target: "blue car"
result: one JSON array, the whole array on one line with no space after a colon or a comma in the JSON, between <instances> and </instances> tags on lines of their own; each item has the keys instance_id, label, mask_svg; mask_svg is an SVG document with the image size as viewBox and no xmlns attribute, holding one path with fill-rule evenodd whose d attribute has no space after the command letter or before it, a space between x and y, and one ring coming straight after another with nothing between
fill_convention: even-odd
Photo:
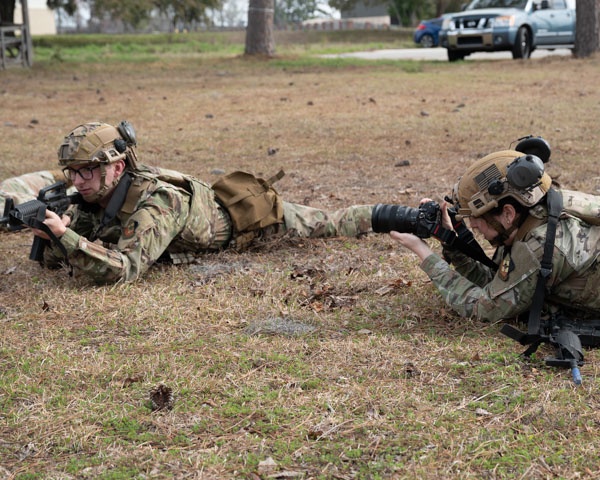
<instances>
[{"instance_id":1,"label":"blue car","mask_svg":"<svg viewBox=\"0 0 600 480\"><path fill-rule=\"evenodd\" d=\"M439 38L438 34L442 25L444 17L442 16L436 18L427 20L422 20L417 27L414 33L414 42L419 45L426 48L437 47L439 44Z\"/></svg>"}]
</instances>

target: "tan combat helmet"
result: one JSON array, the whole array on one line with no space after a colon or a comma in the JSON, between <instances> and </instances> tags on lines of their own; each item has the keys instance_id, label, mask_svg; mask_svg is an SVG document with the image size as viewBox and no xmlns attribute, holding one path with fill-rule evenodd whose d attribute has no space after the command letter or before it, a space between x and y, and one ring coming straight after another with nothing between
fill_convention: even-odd
<instances>
[{"instance_id":1,"label":"tan combat helmet","mask_svg":"<svg viewBox=\"0 0 600 480\"><path fill-rule=\"evenodd\" d=\"M58 150L58 157L60 166L72 166L93 163L111 163L125 158L125 149L118 149L114 141L119 139L123 141L121 136L116 128L108 124L96 122L92 122L78 126L67 135Z\"/></svg>"},{"instance_id":2,"label":"tan combat helmet","mask_svg":"<svg viewBox=\"0 0 600 480\"><path fill-rule=\"evenodd\" d=\"M119 178L115 179L111 184L106 184L107 165L123 159L130 170L137 170L137 156L135 150L136 141L134 128L128 122L123 121L116 127L100 122L91 122L80 125L70 132L64 139L58 150L59 165L64 167L65 177L71 177L68 171L71 167L94 164L99 165L101 173L100 190L85 200L91 201L97 201L109 193L118 184Z\"/></svg>"},{"instance_id":3,"label":"tan combat helmet","mask_svg":"<svg viewBox=\"0 0 600 480\"><path fill-rule=\"evenodd\" d=\"M458 206L458 214L463 217L480 217L498 206L500 200L508 197L512 197L523 206L532 207L540 202L550 188L553 180L544 170L544 163L540 158L534 155L527 155L515 150L506 150L490 154L475 162L458 181L454 188L453 199Z\"/></svg>"},{"instance_id":4,"label":"tan combat helmet","mask_svg":"<svg viewBox=\"0 0 600 480\"><path fill-rule=\"evenodd\" d=\"M126 121L122 121L117 127L104 123L92 122L81 125L72 130L64 139L58 150L58 159L61 166L73 166L93 163L108 164L123 159L127 160L128 166L132 169L136 168L137 158L135 150L136 141L134 128Z\"/></svg>"}]
</instances>

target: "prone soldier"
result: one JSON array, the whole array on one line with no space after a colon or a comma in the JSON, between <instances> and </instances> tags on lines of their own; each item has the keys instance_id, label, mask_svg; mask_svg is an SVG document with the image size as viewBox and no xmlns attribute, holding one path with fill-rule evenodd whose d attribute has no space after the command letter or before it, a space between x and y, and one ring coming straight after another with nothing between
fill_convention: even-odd
<instances>
[{"instance_id":1,"label":"prone soldier","mask_svg":"<svg viewBox=\"0 0 600 480\"><path fill-rule=\"evenodd\" d=\"M529 146L538 153L541 140L528 138L515 149L493 153L475 162L457 182L451 200L439 206L439 222L431 221L436 210L426 198L418 211L416 223L426 224L427 235L418 235L419 231L391 227L387 230L396 241L416 254L421 260L421 266L449 306L462 316L487 321L518 319L527 322L527 333L522 332L506 323L501 332L529 347L523 354L527 356L534 352L539 344L546 342L557 347L557 358L546 358L546 364L554 366L571 367L575 382L580 383L578 368L583 362L582 346L600 346L600 297L597 292L600 281L600 197L559 188L545 171L544 165L550 156L549 146L541 149L541 157L527 153ZM473 234L464 225L465 220L497 249L492 259L473 255L465 246L473 243ZM436 236L442 243L442 255L435 254L422 238ZM375 206L374 217L381 224L380 206Z\"/></svg>"},{"instance_id":2,"label":"prone soldier","mask_svg":"<svg viewBox=\"0 0 600 480\"><path fill-rule=\"evenodd\" d=\"M371 205L353 206L330 212L284 201L271 185L281 174L266 181L243 172L236 172L222 178L212 186L191 176L174 171L147 166L139 162L137 156L135 131L129 122L121 122L117 127L104 123L92 122L78 126L66 136L58 151L59 166L84 200L74 206L62 217L47 209L44 223L61 244L45 250L45 265L56 266L65 261L98 283L129 282L139 278L158 260L166 256L178 261L187 257L231 247L241 249L258 237L291 231L301 237L357 236L371 231ZM49 235L34 228L34 234L45 238Z\"/></svg>"}]
</instances>

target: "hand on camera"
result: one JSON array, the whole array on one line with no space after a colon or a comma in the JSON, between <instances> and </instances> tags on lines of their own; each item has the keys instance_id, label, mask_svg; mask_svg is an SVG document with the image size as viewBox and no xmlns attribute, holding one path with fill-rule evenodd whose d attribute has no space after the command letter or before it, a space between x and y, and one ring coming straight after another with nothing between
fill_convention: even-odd
<instances>
[{"instance_id":1,"label":"hand on camera","mask_svg":"<svg viewBox=\"0 0 600 480\"><path fill-rule=\"evenodd\" d=\"M449 202L444 201L438 205L440 205L441 213L441 222L443 227L448 230L454 230L453 226L452 221L448 212ZM419 201L420 205L434 201L430 198L424 198Z\"/></svg>"},{"instance_id":2,"label":"hand on camera","mask_svg":"<svg viewBox=\"0 0 600 480\"><path fill-rule=\"evenodd\" d=\"M446 229L450 230L454 230L453 226L452 221L448 212L449 204L445 201L440 204L442 217L442 226Z\"/></svg>"},{"instance_id":3,"label":"hand on camera","mask_svg":"<svg viewBox=\"0 0 600 480\"><path fill-rule=\"evenodd\" d=\"M390 235L393 239L397 241L403 246L407 248L417 255L421 260L423 260L433 253L425 241L413 234L409 233L400 233L396 231L391 231Z\"/></svg>"}]
</instances>

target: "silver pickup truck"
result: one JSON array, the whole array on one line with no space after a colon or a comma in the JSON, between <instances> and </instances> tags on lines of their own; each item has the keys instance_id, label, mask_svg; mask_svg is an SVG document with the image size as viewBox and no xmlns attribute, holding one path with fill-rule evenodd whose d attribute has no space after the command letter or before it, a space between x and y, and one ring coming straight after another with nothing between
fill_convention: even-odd
<instances>
[{"instance_id":1,"label":"silver pickup truck","mask_svg":"<svg viewBox=\"0 0 600 480\"><path fill-rule=\"evenodd\" d=\"M461 60L471 53L489 51L511 51L514 59L527 59L536 48L574 48L576 20L575 0L472 0L462 12L447 15L439 33L440 45L446 48L449 61Z\"/></svg>"}]
</instances>

